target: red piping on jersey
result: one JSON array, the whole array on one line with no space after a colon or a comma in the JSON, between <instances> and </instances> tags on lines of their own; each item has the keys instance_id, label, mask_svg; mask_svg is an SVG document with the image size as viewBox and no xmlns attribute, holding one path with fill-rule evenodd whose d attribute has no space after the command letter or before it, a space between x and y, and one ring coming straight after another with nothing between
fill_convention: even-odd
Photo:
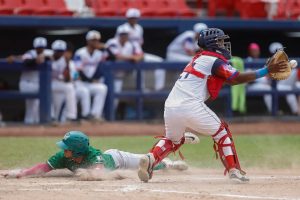
<instances>
[{"instance_id":1,"label":"red piping on jersey","mask_svg":"<svg viewBox=\"0 0 300 200\"><path fill-rule=\"evenodd\" d=\"M194 75L199 78L204 79L205 77L205 75L200 72L195 70L193 64L194 66L194 61L198 58L203 55L215 57L220 59L227 63L228 62L226 58L223 56L217 53L208 51L201 51L194 56L191 62L187 65L183 71ZM209 93L212 100L216 99L223 85L224 82L225 81L220 78L213 75L210 75L207 80L207 88Z\"/></svg>"},{"instance_id":2,"label":"red piping on jersey","mask_svg":"<svg viewBox=\"0 0 300 200\"><path fill-rule=\"evenodd\" d=\"M194 75L198 77L199 78L200 78L204 79L205 77L205 75L200 72L195 70L193 66L194 60L188 64L183 71Z\"/></svg>"},{"instance_id":3,"label":"red piping on jersey","mask_svg":"<svg viewBox=\"0 0 300 200\"><path fill-rule=\"evenodd\" d=\"M224 61L224 62L228 62L226 58L223 56L217 53L209 51L201 51L195 55L190 63L185 67L184 72L186 72L194 75L198 77L199 78L205 79L205 75L200 72L195 70L193 66L194 61L202 55L210 56L219 58L220 59Z\"/></svg>"},{"instance_id":4,"label":"red piping on jersey","mask_svg":"<svg viewBox=\"0 0 300 200\"><path fill-rule=\"evenodd\" d=\"M202 55L205 55L219 58L220 59L227 63L228 61L224 56L218 53L209 51L202 51L198 53L195 57L197 56L198 57Z\"/></svg>"}]
</instances>

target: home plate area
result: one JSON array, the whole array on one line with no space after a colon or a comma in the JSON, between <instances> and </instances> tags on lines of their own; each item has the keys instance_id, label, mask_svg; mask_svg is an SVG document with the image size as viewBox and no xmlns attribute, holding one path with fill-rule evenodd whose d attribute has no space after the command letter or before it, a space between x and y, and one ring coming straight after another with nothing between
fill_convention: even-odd
<instances>
[{"instance_id":1,"label":"home plate area","mask_svg":"<svg viewBox=\"0 0 300 200\"><path fill-rule=\"evenodd\" d=\"M135 172L129 171L118 171L101 179L99 178L95 181L80 181L77 177L73 177L69 172L63 171L59 171L50 174L44 177L34 178L10 179L0 178L0 199L22 199L26 200L39 199L70 199L74 200L81 199L122 199L139 200L168 199L172 200L193 199L257 199L283 200L300 199L300 181L299 170L267 170L263 171L255 169L248 170L248 174L251 179L249 183L244 184L231 183L228 178L223 176L221 170L206 170L193 168L185 172L181 172L169 171L156 173L153 178L149 183L140 182ZM115 178L116 174L121 175Z\"/></svg>"}]
</instances>

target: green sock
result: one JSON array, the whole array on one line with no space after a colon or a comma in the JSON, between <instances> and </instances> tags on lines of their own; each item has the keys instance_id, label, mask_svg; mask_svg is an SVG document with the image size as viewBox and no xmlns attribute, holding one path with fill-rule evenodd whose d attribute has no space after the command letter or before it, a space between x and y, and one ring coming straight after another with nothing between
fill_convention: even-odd
<instances>
[{"instance_id":1,"label":"green sock","mask_svg":"<svg viewBox=\"0 0 300 200\"><path fill-rule=\"evenodd\" d=\"M166 165L162 162L159 163L159 164L155 166L153 170L159 170L166 169Z\"/></svg>"}]
</instances>

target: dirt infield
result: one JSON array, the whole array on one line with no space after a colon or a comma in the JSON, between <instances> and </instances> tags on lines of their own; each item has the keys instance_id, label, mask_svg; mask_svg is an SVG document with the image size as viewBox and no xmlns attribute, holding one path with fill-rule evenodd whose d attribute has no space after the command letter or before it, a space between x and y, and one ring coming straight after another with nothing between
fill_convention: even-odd
<instances>
[{"instance_id":1,"label":"dirt infield","mask_svg":"<svg viewBox=\"0 0 300 200\"><path fill-rule=\"evenodd\" d=\"M135 123L131 122L117 123L97 123L83 122L85 123L77 124L59 125L55 126L51 125L37 126L13 125L5 126L0 128L0 136L62 136L66 132L72 130L80 130L85 132L91 136L120 136L124 135L128 136L137 135L162 135L164 132L164 128L163 124L147 123ZM263 122L257 123L258 122L240 123L230 123L230 127L233 134L300 134L300 123L296 121L292 122L272 121L267 122Z\"/></svg>"},{"instance_id":2,"label":"dirt infield","mask_svg":"<svg viewBox=\"0 0 300 200\"><path fill-rule=\"evenodd\" d=\"M242 184L231 183L227 178L222 175L222 170L213 171L214 170L208 170L191 169L181 173L173 171L156 173L152 180L148 183L143 183L138 180L135 172L127 172L123 175L124 179L120 180L90 181L79 181L73 177L54 177L13 179L6 179L0 176L0 200L9 200L22 199L26 200L39 199L50 199L61 200L70 199L74 200L85 199L115 200L120 199L141 200L151 200L170 199L174 200L197 199L223 200L224 199L254 199L285 200L300 199L300 181L299 170L287 170L265 171L251 170L247 172L251 178L250 183Z\"/></svg>"}]
</instances>

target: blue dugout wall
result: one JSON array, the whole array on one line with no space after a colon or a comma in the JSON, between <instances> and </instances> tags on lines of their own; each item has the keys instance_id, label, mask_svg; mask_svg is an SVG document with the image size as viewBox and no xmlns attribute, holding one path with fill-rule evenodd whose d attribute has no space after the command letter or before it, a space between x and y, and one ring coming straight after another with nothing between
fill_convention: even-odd
<instances>
[{"instance_id":1,"label":"blue dugout wall","mask_svg":"<svg viewBox=\"0 0 300 200\"><path fill-rule=\"evenodd\" d=\"M142 74L142 70L151 70L160 68L163 69L177 71L181 71L186 63L173 63L169 62L157 63L142 63L135 64L119 62L105 62L99 66L101 70L99 72L104 76L108 89L108 94L105 107L105 115L107 119L111 121L115 120L116 111L114 105L115 99L128 99L135 100L137 121L143 119L143 107L145 99L159 99L163 103L170 91L163 91L155 92L143 91L142 84L144 82ZM40 90L36 93L22 93L18 91L0 91L0 99L19 99L36 98L40 99L40 111L41 123L45 123L50 122L51 119L50 115L51 107L51 72L50 63L46 63L38 67L40 71ZM133 91L123 91L117 94L114 90L114 75L116 70L132 71L136 71L135 81L136 83L136 89ZM273 82L271 91L247 91L247 96L262 96L266 94L272 95L272 115L277 116L279 97L289 94L300 94L300 90L288 91L277 91L276 86L276 81ZM232 117L231 103L230 86L225 86L219 95L225 99L226 111L225 117ZM15 70L15 71L26 70L22 64L23 63L17 63L9 64L3 61L0 64L0 71ZM261 61L249 63L245 62L245 67L253 69L263 66L266 60L261 60ZM299 63L300 59L297 59Z\"/></svg>"}]
</instances>

